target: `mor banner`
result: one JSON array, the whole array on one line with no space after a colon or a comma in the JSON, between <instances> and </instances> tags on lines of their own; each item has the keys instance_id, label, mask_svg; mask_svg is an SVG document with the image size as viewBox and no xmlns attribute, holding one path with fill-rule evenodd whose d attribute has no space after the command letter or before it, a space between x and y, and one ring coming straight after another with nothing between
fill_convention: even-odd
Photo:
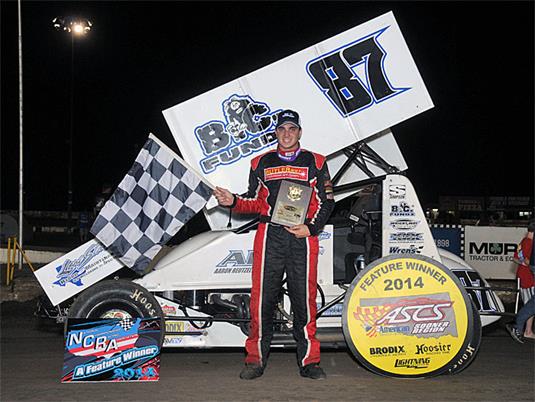
<instances>
[{"instance_id":1,"label":"mor banner","mask_svg":"<svg viewBox=\"0 0 535 402\"><path fill-rule=\"evenodd\" d=\"M474 268L486 279L516 279L516 265L513 261L513 256L518 244L526 234L526 229L517 227L495 227L473 226L465 226L465 254L464 258L467 263Z\"/></svg>"}]
</instances>

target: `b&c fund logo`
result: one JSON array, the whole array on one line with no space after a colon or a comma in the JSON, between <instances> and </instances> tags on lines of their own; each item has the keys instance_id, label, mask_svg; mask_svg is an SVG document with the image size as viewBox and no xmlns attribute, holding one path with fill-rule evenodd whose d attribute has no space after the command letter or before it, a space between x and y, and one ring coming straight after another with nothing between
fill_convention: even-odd
<instances>
[{"instance_id":1,"label":"b&c fund logo","mask_svg":"<svg viewBox=\"0 0 535 402\"><path fill-rule=\"evenodd\" d=\"M195 135L199 145L205 157L199 163L200 167L204 173L210 173L216 170L218 166L232 164L247 156L261 151L277 142L274 130L277 114L281 109L272 111L270 107L265 103L257 101L246 95L233 94L222 103L222 108L224 120L212 120L202 124L194 129Z\"/></svg>"}]
</instances>

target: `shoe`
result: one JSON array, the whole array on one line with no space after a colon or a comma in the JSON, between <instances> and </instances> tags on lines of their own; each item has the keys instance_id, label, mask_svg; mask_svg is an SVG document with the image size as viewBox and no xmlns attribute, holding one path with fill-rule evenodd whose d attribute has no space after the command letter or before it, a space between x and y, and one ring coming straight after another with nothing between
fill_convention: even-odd
<instances>
[{"instance_id":1,"label":"shoe","mask_svg":"<svg viewBox=\"0 0 535 402\"><path fill-rule=\"evenodd\" d=\"M507 330L513 339L517 342L523 344L524 342L523 336L522 335L512 323L509 323L505 325Z\"/></svg>"},{"instance_id":2,"label":"shoe","mask_svg":"<svg viewBox=\"0 0 535 402\"><path fill-rule=\"evenodd\" d=\"M312 363L300 368L300 375L303 377L318 380L325 379L326 375L322 368L316 363Z\"/></svg>"},{"instance_id":3,"label":"shoe","mask_svg":"<svg viewBox=\"0 0 535 402\"><path fill-rule=\"evenodd\" d=\"M240 373L240 378L246 380L251 380L259 377L263 375L264 369L262 366L253 364L246 364L245 366Z\"/></svg>"}]
</instances>

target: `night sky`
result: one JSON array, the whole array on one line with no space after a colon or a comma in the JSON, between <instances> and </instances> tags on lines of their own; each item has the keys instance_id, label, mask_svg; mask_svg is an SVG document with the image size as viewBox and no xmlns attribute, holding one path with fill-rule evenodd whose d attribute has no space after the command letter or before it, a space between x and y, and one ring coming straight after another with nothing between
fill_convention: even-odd
<instances>
[{"instance_id":1,"label":"night sky","mask_svg":"<svg viewBox=\"0 0 535 402\"><path fill-rule=\"evenodd\" d=\"M51 20L56 16L79 15L90 19L94 25L90 35L74 44L74 210L89 209L104 182L116 186L128 170L150 131L176 150L176 145L161 111L392 10L435 105L432 109L391 128L409 165L408 176L413 182L423 205L438 201L439 195L533 195L534 167L534 2L283 2L279 3L217 2L38 2L22 1L23 6L25 210L66 210L71 64L70 35L54 31ZM1 1L2 98L1 111L1 209L18 209L18 106L17 1Z\"/></svg>"}]
</instances>

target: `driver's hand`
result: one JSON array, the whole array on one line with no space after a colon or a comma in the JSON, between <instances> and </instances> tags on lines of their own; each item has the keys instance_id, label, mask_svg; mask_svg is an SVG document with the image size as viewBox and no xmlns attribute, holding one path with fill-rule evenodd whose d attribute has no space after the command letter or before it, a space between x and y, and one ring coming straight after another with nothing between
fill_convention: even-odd
<instances>
[{"instance_id":1,"label":"driver's hand","mask_svg":"<svg viewBox=\"0 0 535 402\"><path fill-rule=\"evenodd\" d=\"M217 200L219 204L219 205L228 207L232 205L234 201L234 195L228 190L224 188L218 187L217 186L213 193Z\"/></svg>"},{"instance_id":2,"label":"driver's hand","mask_svg":"<svg viewBox=\"0 0 535 402\"><path fill-rule=\"evenodd\" d=\"M298 238L303 238L308 237L311 235L308 226L304 224L300 224L290 227L285 227L285 229L289 232L293 234Z\"/></svg>"}]
</instances>

